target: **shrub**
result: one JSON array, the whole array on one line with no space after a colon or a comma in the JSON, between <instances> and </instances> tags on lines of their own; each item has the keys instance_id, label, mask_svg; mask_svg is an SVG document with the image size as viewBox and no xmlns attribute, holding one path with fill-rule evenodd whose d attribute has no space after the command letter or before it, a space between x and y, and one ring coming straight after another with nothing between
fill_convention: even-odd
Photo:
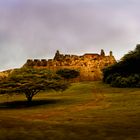
<instances>
[{"instance_id":1,"label":"shrub","mask_svg":"<svg viewBox=\"0 0 140 140\"><path fill-rule=\"evenodd\" d=\"M138 74L133 74L126 77L120 76L113 77L115 78L110 82L111 86L116 87L140 87L139 85L140 79L140 75Z\"/></svg>"},{"instance_id":2,"label":"shrub","mask_svg":"<svg viewBox=\"0 0 140 140\"><path fill-rule=\"evenodd\" d=\"M64 68L66 69L61 69L56 71L56 75L57 74L64 78L68 80L68 79L72 79L77 77L81 74L80 73L78 70L70 69Z\"/></svg>"}]
</instances>

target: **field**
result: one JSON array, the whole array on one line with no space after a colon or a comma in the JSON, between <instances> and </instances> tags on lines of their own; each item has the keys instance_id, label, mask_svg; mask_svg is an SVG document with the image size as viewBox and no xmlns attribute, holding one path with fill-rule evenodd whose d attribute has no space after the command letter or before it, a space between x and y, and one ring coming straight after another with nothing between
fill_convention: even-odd
<instances>
[{"instance_id":1,"label":"field","mask_svg":"<svg viewBox=\"0 0 140 140\"><path fill-rule=\"evenodd\" d=\"M90 82L76 83L72 85L69 89L64 92L46 92L40 93L33 98L32 106L30 106L26 103L26 99L24 95L15 95L11 96L5 95L0 95L0 140L60 140L140 140L140 89L132 88L113 88L98 81L99 82Z\"/></svg>"}]
</instances>

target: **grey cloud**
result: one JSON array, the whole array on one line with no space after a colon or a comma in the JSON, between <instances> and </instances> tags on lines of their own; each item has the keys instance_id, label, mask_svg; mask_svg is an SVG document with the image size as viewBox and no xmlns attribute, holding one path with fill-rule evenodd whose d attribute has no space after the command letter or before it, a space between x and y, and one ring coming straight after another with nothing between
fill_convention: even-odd
<instances>
[{"instance_id":1,"label":"grey cloud","mask_svg":"<svg viewBox=\"0 0 140 140\"><path fill-rule=\"evenodd\" d=\"M11 67L19 67L25 62L27 58L48 58L52 57L57 49L65 53L69 53L80 54L88 52L99 52L102 47L106 51L113 50L116 57L118 59L125 53L130 49L134 49L135 45L139 40L140 29L139 25L140 19L136 17L138 17L140 13L139 10L138 1L134 0L115 1L109 0L70 0L72 1L66 0L26 0L22 1L16 0L10 0L6 2L4 0L0 2L0 20L0 62L1 66L0 69L5 69Z\"/></svg>"}]
</instances>

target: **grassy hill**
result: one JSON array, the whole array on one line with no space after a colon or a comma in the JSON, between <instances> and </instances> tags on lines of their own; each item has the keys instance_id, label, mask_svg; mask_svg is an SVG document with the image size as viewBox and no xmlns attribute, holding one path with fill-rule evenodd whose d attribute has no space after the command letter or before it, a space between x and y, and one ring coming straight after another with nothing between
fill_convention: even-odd
<instances>
[{"instance_id":1,"label":"grassy hill","mask_svg":"<svg viewBox=\"0 0 140 140\"><path fill-rule=\"evenodd\" d=\"M32 106L28 106L25 99L24 95L15 95L11 96L5 95L0 95L0 140L20 140L24 139L29 140L66 140L124 140L140 140L140 134L139 132L140 128L140 90L137 88L114 88L100 82L85 82L81 83L76 83L72 85L69 89L64 92L52 92L46 93L44 92L37 95L33 100Z\"/></svg>"}]
</instances>

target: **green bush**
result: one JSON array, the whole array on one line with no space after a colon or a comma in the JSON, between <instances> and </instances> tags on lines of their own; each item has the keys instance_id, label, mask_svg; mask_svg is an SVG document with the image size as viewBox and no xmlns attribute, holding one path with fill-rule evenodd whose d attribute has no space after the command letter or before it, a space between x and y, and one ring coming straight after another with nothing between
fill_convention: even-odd
<instances>
[{"instance_id":1,"label":"green bush","mask_svg":"<svg viewBox=\"0 0 140 140\"><path fill-rule=\"evenodd\" d=\"M126 77L124 77L118 76L118 78L117 76L115 80L111 82L111 85L114 87L129 87L130 82L129 81Z\"/></svg>"},{"instance_id":2,"label":"green bush","mask_svg":"<svg viewBox=\"0 0 140 140\"><path fill-rule=\"evenodd\" d=\"M56 74L60 75L62 78L63 76L63 78L68 80L69 79L77 78L80 74L81 73L77 70L71 69L64 68L66 69L60 69L56 71Z\"/></svg>"},{"instance_id":3,"label":"green bush","mask_svg":"<svg viewBox=\"0 0 140 140\"><path fill-rule=\"evenodd\" d=\"M111 86L116 87L140 87L140 83L139 85L140 81L140 75L138 74L133 74L131 75L127 76L129 77L118 76L114 77L114 79L110 82Z\"/></svg>"},{"instance_id":4,"label":"green bush","mask_svg":"<svg viewBox=\"0 0 140 140\"><path fill-rule=\"evenodd\" d=\"M117 73L112 74L108 75L104 82L110 84L111 84L111 82L115 80L118 75L119 77L119 74Z\"/></svg>"}]
</instances>

